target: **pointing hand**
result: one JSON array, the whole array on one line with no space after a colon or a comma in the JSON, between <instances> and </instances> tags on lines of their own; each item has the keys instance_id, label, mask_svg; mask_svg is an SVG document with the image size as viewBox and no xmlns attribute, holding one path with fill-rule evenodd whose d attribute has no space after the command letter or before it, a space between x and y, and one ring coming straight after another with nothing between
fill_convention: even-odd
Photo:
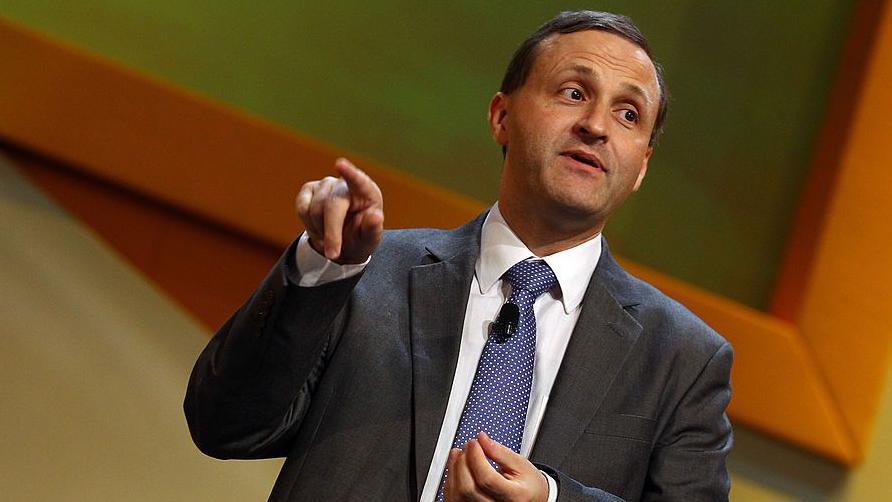
<instances>
[{"instance_id":1,"label":"pointing hand","mask_svg":"<svg viewBox=\"0 0 892 502\"><path fill-rule=\"evenodd\" d=\"M296 198L296 210L307 231L310 245L318 252L330 260L340 264L363 263L380 244L383 232L383 196L377 184L365 173L343 158L335 160L334 170L340 177L336 178L331 176L304 184Z\"/></svg>"}]
</instances>

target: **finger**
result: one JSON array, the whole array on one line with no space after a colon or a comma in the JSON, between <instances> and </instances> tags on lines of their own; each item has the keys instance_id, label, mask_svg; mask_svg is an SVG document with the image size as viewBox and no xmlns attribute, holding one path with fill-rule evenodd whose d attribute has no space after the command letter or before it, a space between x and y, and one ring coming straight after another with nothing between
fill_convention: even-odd
<instances>
[{"instance_id":1,"label":"finger","mask_svg":"<svg viewBox=\"0 0 892 502\"><path fill-rule=\"evenodd\" d=\"M321 254L323 255L321 245L322 239L319 222L314 220L311 213L311 208L314 195L315 196L319 186L318 180L304 184L296 197L295 202L297 212L306 232L309 236L311 245Z\"/></svg>"},{"instance_id":2,"label":"finger","mask_svg":"<svg viewBox=\"0 0 892 502\"><path fill-rule=\"evenodd\" d=\"M501 498L508 495L511 489L511 484L488 462L480 441L469 441L465 449L464 454L469 471L473 478L476 486L482 491L497 498Z\"/></svg>"},{"instance_id":3,"label":"finger","mask_svg":"<svg viewBox=\"0 0 892 502\"><path fill-rule=\"evenodd\" d=\"M306 229L310 202L312 199L315 187L315 182L308 182L302 186L295 199L295 205L296 211L304 226Z\"/></svg>"},{"instance_id":4,"label":"finger","mask_svg":"<svg viewBox=\"0 0 892 502\"><path fill-rule=\"evenodd\" d=\"M319 248L322 248L324 237L324 208L333 185L336 179L331 177L327 177L315 182L313 194L308 206L306 224L311 237L318 242Z\"/></svg>"},{"instance_id":5,"label":"finger","mask_svg":"<svg viewBox=\"0 0 892 502\"><path fill-rule=\"evenodd\" d=\"M471 481L470 475L464 474L466 470L458 464L462 464L462 451L457 448L449 449L449 456L446 461L446 484L443 488L443 499L447 502L454 502L460 500L464 500L468 494L468 486Z\"/></svg>"},{"instance_id":6,"label":"finger","mask_svg":"<svg viewBox=\"0 0 892 502\"><path fill-rule=\"evenodd\" d=\"M324 206L331 191L333 186L337 179L332 177L326 177L315 182L312 197L309 203L307 214L312 223L321 230L322 228Z\"/></svg>"},{"instance_id":7,"label":"finger","mask_svg":"<svg viewBox=\"0 0 892 502\"><path fill-rule=\"evenodd\" d=\"M528 461L522 456L510 449L491 439L485 432L481 431L478 435L478 441L485 455L494 461L500 466L503 473L517 473L525 466Z\"/></svg>"},{"instance_id":8,"label":"finger","mask_svg":"<svg viewBox=\"0 0 892 502\"><path fill-rule=\"evenodd\" d=\"M361 237L363 241L377 244L381 240L383 233L384 214L380 209L374 208L356 215L355 224L355 230Z\"/></svg>"},{"instance_id":9,"label":"finger","mask_svg":"<svg viewBox=\"0 0 892 502\"><path fill-rule=\"evenodd\" d=\"M466 500L476 500L477 491L473 477L469 471L464 450L453 449L450 453L451 460L447 477L447 483L444 494L448 496L447 500L455 501ZM465 450L467 449L467 445L465 445Z\"/></svg>"},{"instance_id":10,"label":"finger","mask_svg":"<svg viewBox=\"0 0 892 502\"><path fill-rule=\"evenodd\" d=\"M382 204L382 196L379 188L375 182L364 172L358 168L345 158L338 158L335 163L335 171L346 181L350 194L370 201L375 205Z\"/></svg>"},{"instance_id":11,"label":"finger","mask_svg":"<svg viewBox=\"0 0 892 502\"><path fill-rule=\"evenodd\" d=\"M459 485L458 472L456 465L462 452L457 448L452 448L449 452L447 459L447 466L445 475L444 496L444 501L449 502L458 500L458 486Z\"/></svg>"},{"instance_id":12,"label":"finger","mask_svg":"<svg viewBox=\"0 0 892 502\"><path fill-rule=\"evenodd\" d=\"M336 187L330 192L323 210L324 232L324 255L330 260L335 260L341 255L342 238L344 230L344 223L350 206L350 202L346 195L342 195L343 191Z\"/></svg>"}]
</instances>

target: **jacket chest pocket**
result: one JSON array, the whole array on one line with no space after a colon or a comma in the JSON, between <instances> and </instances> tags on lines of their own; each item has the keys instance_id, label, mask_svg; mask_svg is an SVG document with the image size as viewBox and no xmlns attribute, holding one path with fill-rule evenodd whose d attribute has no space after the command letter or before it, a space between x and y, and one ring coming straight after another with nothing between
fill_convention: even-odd
<instances>
[{"instance_id":1,"label":"jacket chest pocket","mask_svg":"<svg viewBox=\"0 0 892 502\"><path fill-rule=\"evenodd\" d=\"M585 434L592 435L625 439L651 444L653 439L656 427L656 420L640 416L623 414L612 414L614 415L596 416L585 429Z\"/></svg>"},{"instance_id":2,"label":"jacket chest pocket","mask_svg":"<svg viewBox=\"0 0 892 502\"><path fill-rule=\"evenodd\" d=\"M593 418L567 457L558 468L585 485L595 486L629 500L639 499L653 449L653 442L657 424L656 420L638 416L619 414L609 414Z\"/></svg>"}]
</instances>

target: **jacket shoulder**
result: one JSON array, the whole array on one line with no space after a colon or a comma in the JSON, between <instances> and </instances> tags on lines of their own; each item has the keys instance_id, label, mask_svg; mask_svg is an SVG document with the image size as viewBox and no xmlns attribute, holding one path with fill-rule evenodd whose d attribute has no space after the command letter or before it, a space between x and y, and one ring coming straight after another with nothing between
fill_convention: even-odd
<instances>
[{"instance_id":1,"label":"jacket shoulder","mask_svg":"<svg viewBox=\"0 0 892 502\"><path fill-rule=\"evenodd\" d=\"M448 230L429 228L417 228L385 231L381 244L373 256L373 260L377 259L381 262L402 263L406 260L416 260L420 257L425 257L431 261L443 260L459 255L464 257L475 256L479 251L481 230L483 221L487 213L483 212L476 218L457 228Z\"/></svg>"},{"instance_id":2,"label":"jacket shoulder","mask_svg":"<svg viewBox=\"0 0 892 502\"><path fill-rule=\"evenodd\" d=\"M410 229L389 230L385 231L380 245L373 255L375 259L390 261L401 261L406 258L416 260L420 256L428 253L429 249L450 238L453 231L440 229L426 228L414 228Z\"/></svg>"},{"instance_id":3,"label":"jacket shoulder","mask_svg":"<svg viewBox=\"0 0 892 502\"><path fill-rule=\"evenodd\" d=\"M727 340L686 307L651 284L623 271L628 279L628 285L638 300L637 304L629 306L627 310L642 325L646 336L658 339L660 344L666 349L675 349L700 359L704 358L708 359L724 346L731 347Z\"/></svg>"}]
</instances>

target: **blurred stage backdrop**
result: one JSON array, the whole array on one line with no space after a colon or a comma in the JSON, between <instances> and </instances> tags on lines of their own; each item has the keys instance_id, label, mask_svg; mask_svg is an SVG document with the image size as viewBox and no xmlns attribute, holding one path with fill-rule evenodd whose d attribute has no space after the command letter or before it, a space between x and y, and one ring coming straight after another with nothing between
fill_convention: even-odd
<instances>
[{"instance_id":1,"label":"blurred stage backdrop","mask_svg":"<svg viewBox=\"0 0 892 502\"><path fill-rule=\"evenodd\" d=\"M487 133L486 107L517 44L559 10L588 8L626 13L640 25L664 70L671 97L669 118L642 189L617 213L604 234L629 268L689 306L729 339L736 349L731 412L739 439L731 460L737 500L876 500L892 494L882 472L892 461L892 397L887 370L892 329L892 225L892 96L885 90L892 75L892 11L883 0L764 1L426 2L187 2L168 0L4 0L0 5L0 193L2 334L16 342L1 357L4 401L12 403L0 422L12 432L0 466L0 492L40 498L261 499L270 490L278 462L224 463L204 459L189 443L179 406L191 362L211 333L253 288L299 228L291 202L302 182L328 174L334 157L345 154L371 173L383 186L388 227L456 226L491 204L497 192L501 154Z\"/></svg>"}]
</instances>

